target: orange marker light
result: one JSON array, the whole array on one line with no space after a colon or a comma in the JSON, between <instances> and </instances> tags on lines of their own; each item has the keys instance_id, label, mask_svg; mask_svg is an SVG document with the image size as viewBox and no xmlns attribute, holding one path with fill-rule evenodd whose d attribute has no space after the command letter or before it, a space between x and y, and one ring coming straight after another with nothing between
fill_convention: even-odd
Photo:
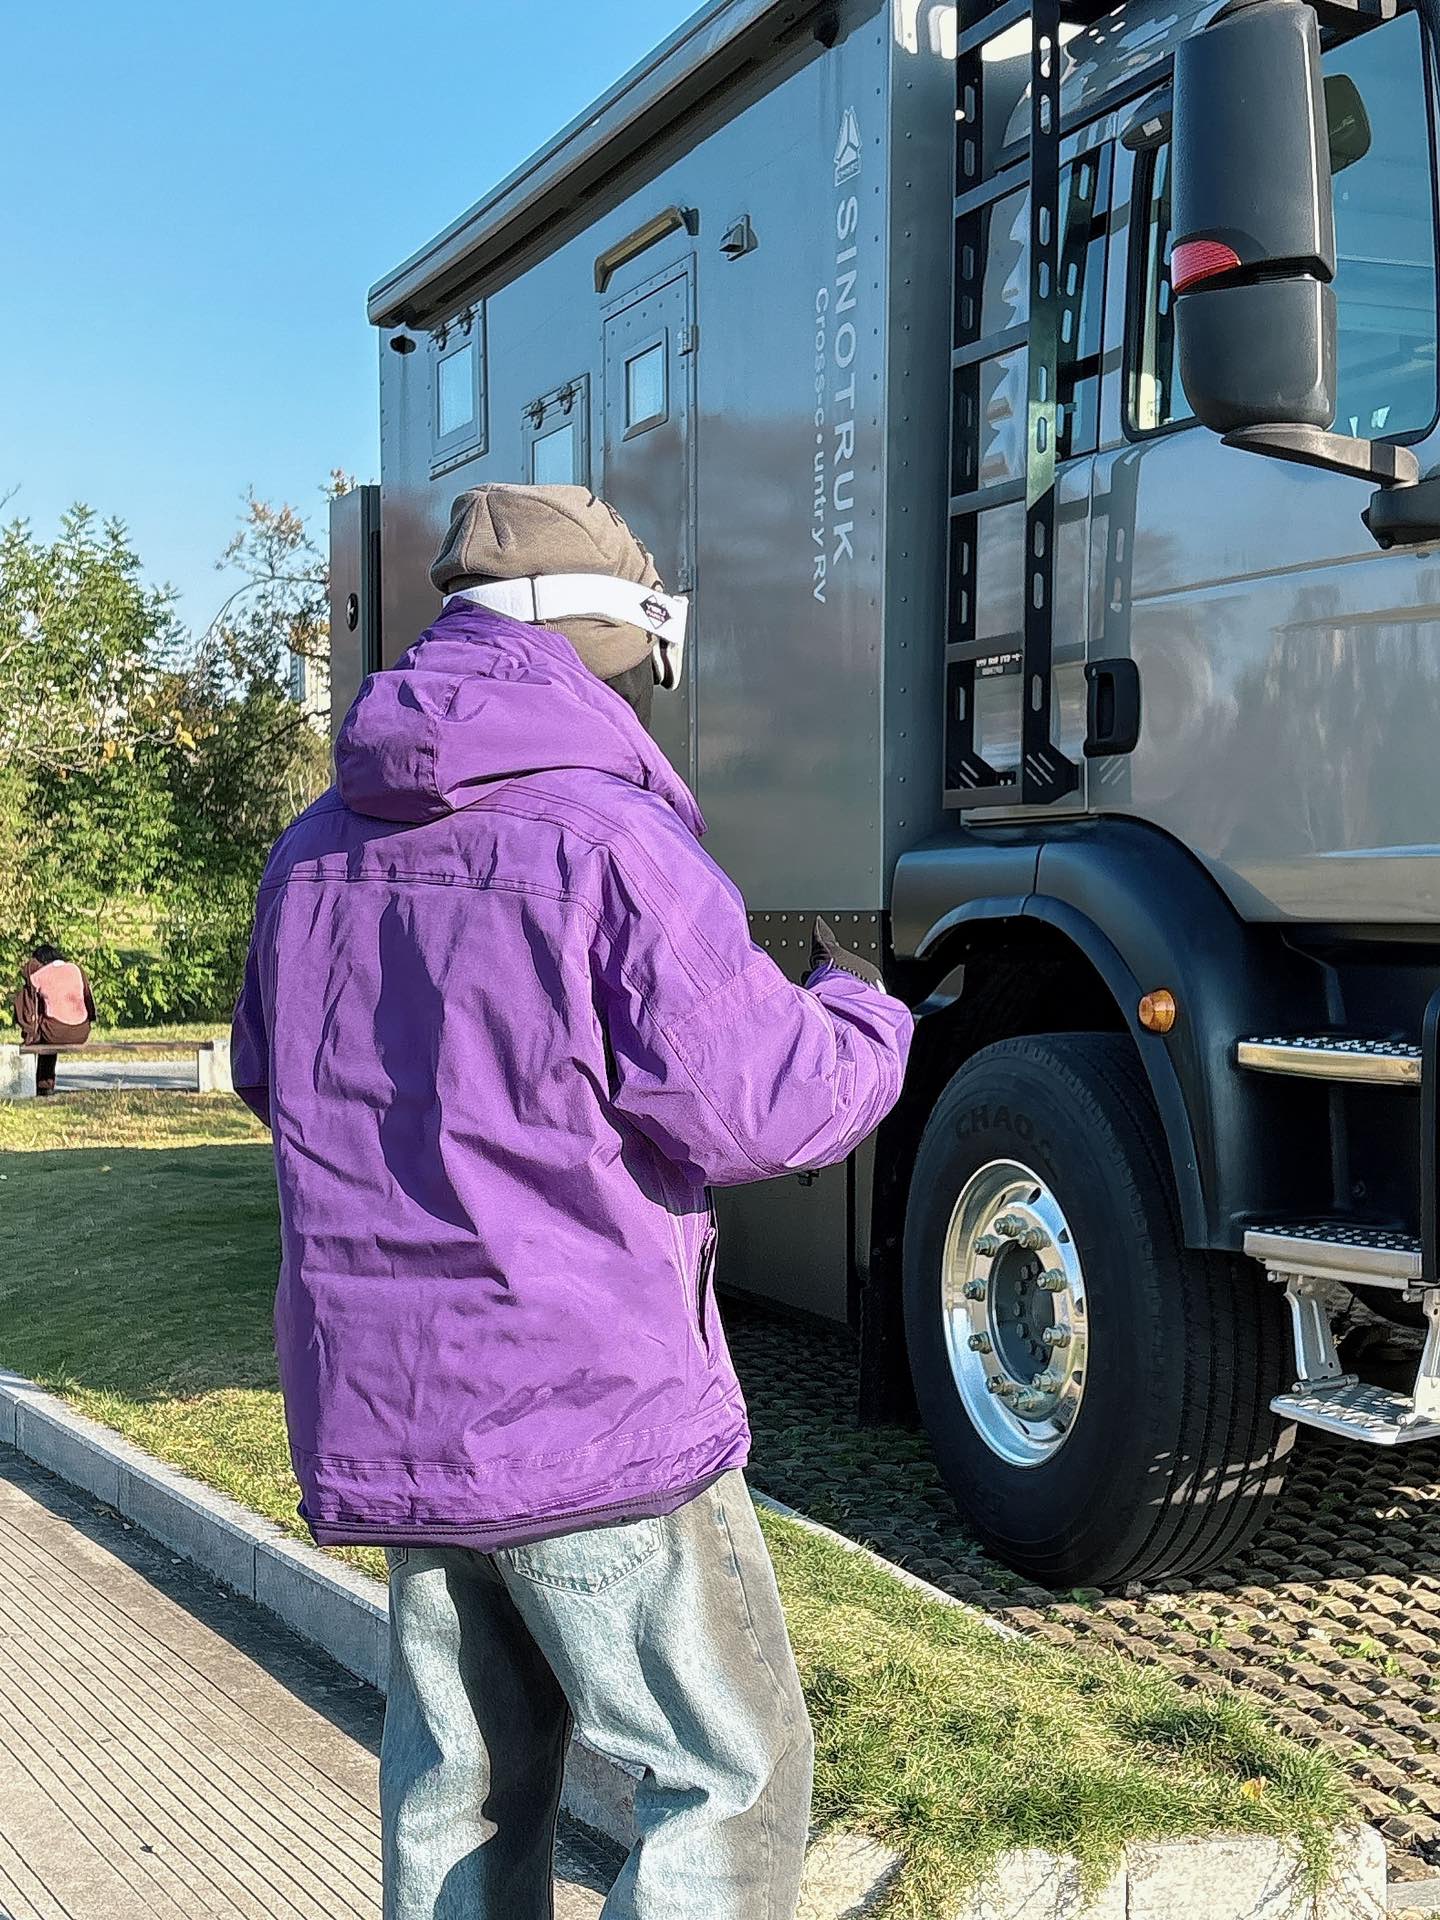
<instances>
[{"instance_id":1,"label":"orange marker light","mask_svg":"<svg viewBox=\"0 0 1440 1920\"><path fill-rule=\"evenodd\" d=\"M1172 992L1163 988L1145 994L1139 1002L1138 1017L1141 1025L1148 1031L1160 1034L1170 1033L1175 1024L1178 1013L1177 1003Z\"/></svg>"}]
</instances>

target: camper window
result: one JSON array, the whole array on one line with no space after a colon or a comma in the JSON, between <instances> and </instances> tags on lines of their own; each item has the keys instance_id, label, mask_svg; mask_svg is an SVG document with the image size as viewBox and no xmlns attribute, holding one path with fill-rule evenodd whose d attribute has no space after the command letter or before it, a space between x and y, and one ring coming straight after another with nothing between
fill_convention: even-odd
<instances>
[{"instance_id":1,"label":"camper window","mask_svg":"<svg viewBox=\"0 0 1440 1920\"><path fill-rule=\"evenodd\" d=\"M575 484L577 480L575 454L575 439L573 427L568 421L539 434L532 444L530 481L538 485Z\"/></svg>"},{"instance_id":2,"label":"camper window","mask_svg":"<svg viewBox=\"0 0 1440 1920\"><path fill-rule=\"evenodd\" d=\"M1436 412L1436 259L1432 140L1419 19L1409 14L1340 44L1325 56L1335 200L1339 336L1338 431L1362 437L1414 438L1430 429ZM1132 266L1137 291L1130 330L1128 427L1138 436L1187 423L1190 416L1178 375L1167 266L1170 235L1170 169L1168 145L1137 161L1136 202L1141 214ZM1337 102L1344 110L1344 121L1334 123Z\"/></svg>"},{"instance_id":3,"label":"camper window","mask_svg":"<svg viewBox=\"0 0 1440 1920\"><path fill-rule=\"evenodd\" d=\"M467 341L461 347L440 359L438 365L438 437L444 439L471 425L475 416L474 345Z\"/></svg>"},{"instance_id":4,"label":"camper window","mask_svg":"<svg viewBox=\"0 0 1440 1920\"><path fill-rule=\"evenodd\" d=\"M485 451L485 411L486 393L483 315L479 308L468 308L432 334L432 472L439 472Z\"/></svg>"},{"instance_id":5,"label":"camper window","mask_svg":"<svg viewBox=\"0 0 1440 1920\"><path fill-rule=\"evenodd\" d=\"M527 404L522 415L522 451L526 476L530 484L590 484L589 433L589 376L583 374Z\"/></svg>"},{"instance_id":6,"label":"camper window","mask_svg":"<svg viewBox=\"0 0 1440 1920\"><path fill-rule=\"evenodd\" d=\"M626 438L663 423L668 414L667 370L667 334L663 334L627 359L625 364Z\"/></svg>"}]
</instances>

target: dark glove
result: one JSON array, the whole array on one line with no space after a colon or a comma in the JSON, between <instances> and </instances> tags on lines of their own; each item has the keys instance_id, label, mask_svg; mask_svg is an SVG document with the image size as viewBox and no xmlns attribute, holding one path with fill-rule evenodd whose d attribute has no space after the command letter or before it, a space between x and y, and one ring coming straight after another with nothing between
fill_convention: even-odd
<instances>
[{"instance_id":1,"label":"dark glove","mask_svg":"<svg viewBox=\"0 0 1440 1920\"><path fill-rule=\"evenodd\" d=\"M872 963L842 947L826 921L817 915L814 926L810 963L812 972L828 964L847 972L883 991L885 984L881 971Z\"/></svg>"}]
</instances>

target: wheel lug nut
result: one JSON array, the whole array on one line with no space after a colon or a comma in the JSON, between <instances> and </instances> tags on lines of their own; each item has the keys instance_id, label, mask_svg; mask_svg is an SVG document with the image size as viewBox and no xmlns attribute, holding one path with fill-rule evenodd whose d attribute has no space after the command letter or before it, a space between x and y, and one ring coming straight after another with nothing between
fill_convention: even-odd
<instances>
[{"instance_id":1,"label":"wheel lug nut","mask_svg":"<svg viewBox=\"0 0 1440 1920\"><path fill-rule=\"evenodd\" d=\"M992 1376L987 1382L988 1391L992 1394L1004 1398L1011 1398L1018 1392L1014 1382L1002 1376Z\"/></svg>"},{"instance_id":2,"label":"wheel lug nut","mask_svg":"<svg viewBox=\"0 0 1440 1920\"><path fill-rule=\"evenodd\" d=\"M1069 1329L1057 1326L1051 1326L1043 1329L1042 1338L1045 1346L1050 1349L1065 1349L1071 1345L1073 1337Z\"/></svg>"},{"instance_id":3,"label":"wheel lug nut","mask_svg":"<svg viewBox=\"0 0 1440 1920\"><path fill-rule=\"evenodd\" d=\"M983 1302L987 1296L987 1287L985 1282L977 1279L973 1279L966 1283L963 1289L964 1299L975 1302Z\"/></svg>"},{"instance_id":4,"label":"wheel lug nut","mask_svg":"<svg viewBox=\"0 0 1440 1920\"><path fill-rule=\"evenodd\" d=\"M1066 1274L1060 1269L1048 1269L1040 1274L1037 1284L1041 1290L1051 1293L1059 1293L1067 1290Z\"/></svg>"},{"instance_id":5,"label":"wheel lug nut","mask_svg":"<svg viewBox=\"0 0 1440 1920\"><path fill-rule=\"evenodd\" d=\"M1026 1231L1026 1224L1022 1216L1012 1213L1008 1213L995 1220L995 1231L1007 1239L1016 1239Z\"/></svg>"},{"instance_id":6,"label":"wheel lug nut","mask_svg":"<svg viewBox=\"0 0 1440 1920\"><path fill-rule=\"evenodd\" d=\"M982 1333L976 1333L969 1336L968 1344L970 1351L986 1355L992 1351L992 1343L989 1337Z\"/></svg>"},{"instance_id":7,"label":"wheel lug nut","mask_svg":"<svg viewBox=\"0 0 1440 1920\"><path fill-rule=\"evenodd\" d=\"M1001 1252L1005 1243L1001 1237L994 1233L986 1233L980 1237L976 1243L976 1253L981 1257L992 1258Z\"/></svg>"}]
</instances>

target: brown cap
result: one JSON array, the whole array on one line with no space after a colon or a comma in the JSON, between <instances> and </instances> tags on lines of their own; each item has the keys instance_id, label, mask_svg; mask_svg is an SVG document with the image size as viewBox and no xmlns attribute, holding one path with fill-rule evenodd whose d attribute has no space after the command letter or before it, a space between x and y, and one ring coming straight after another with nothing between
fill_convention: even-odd
<instances>
[{"instance_id":1,"label":"brown cap","mask_svg":"<svg viewBox=\"0 0 1440 1920\"><path fill-rule=\"evenodd\" d=\"M647 586L662 586L652 558L615 511L586 488L568 485L529 486L493 484L467 490L453 501L449 530L429 574L442 595L493 581L563 573L601 573ZM609 679L641 663L651 652L653 637L640 628L599 615L543 623L568 637L585 666L600 679Z\"/></svg>"}]
</instances>

